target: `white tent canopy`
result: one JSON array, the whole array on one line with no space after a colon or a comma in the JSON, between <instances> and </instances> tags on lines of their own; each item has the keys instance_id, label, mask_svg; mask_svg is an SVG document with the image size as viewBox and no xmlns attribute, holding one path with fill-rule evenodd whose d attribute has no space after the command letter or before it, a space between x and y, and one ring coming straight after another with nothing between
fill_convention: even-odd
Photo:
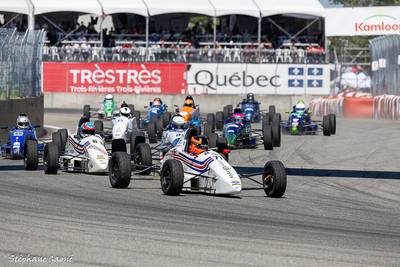
<instances>
[{"instance_id":1,"label":"white tent canopy","mask_svg":"<svg viewBox=\"0 0 400 267\"><path fill-rule=\"evenodd\" d=\"M137 14L146 17L148 17L148 13L146 5L144 4L142 0L132 0L128 1L124 0L101 0L100 2L102 7L103 7L104 14L111 15L109 14L122 13L128 13Z\"/></svg>"},{"instance_id":2,"label":"white tent canopy","mask_svg":"<svg viewBox=\"0 0 400 267\"><path fill-rule=\"evenodd\" d=\"M205 15L210 16L214 16L215 12L213 7L208 0L189 0L185 1L179 0L143 0L148 8L149 15L152 16L170 13L196 13Z\"/></svg>"},{"instance_id":3,"label":"white tent canopy","mask_svg":"<svg viewBox=\"0 0 400 267\"><path fill-rule=\"evenodd\" d=\"M0 0L0 11L7 12L9 12L21 14L25 14L25 15L29 14L29 7L25 1L26 0Z\"/></svg>"},{"instance_id":4,"label":"white tent canopy","mask_svg":"<svg viewBox=\"0 0 400 267\"><path fill-rule=\"evenodd\" d=\"M318 0L278 0L280 1L272 0L254 0L256 4L260 7L263 18L264 17L282 14L289 16L301 17L302 15L306 15L314 17L325 17L325 9L322 5Z\"/></svg>"},{"instance_id":5,"label":"white tent canopy","mask_svg":"<svg viewBox=\"0 0 400 267\"><path fill-rule=\"evenodd\" d=\"M258 18L260 17L260 10L254 2L253 0L211 0L211 1L214 6L216 10L216 16L218 17L220 16L236 14L241 15L246 15Z\"/></svg>"},{"instance_id":6,"label":"white tent canopy","mask_svg":"<svg viewBox=\"0 0 400 267\"><path fill-rule=\"evenodd\" d=\"M78 12L88 14L101 15L103 14L101 6L97 0L77 0L59 1L37 0L31 0L33 4L34 8L34 13L35 15L54 12Z\"/></svg>"}]
</instances>

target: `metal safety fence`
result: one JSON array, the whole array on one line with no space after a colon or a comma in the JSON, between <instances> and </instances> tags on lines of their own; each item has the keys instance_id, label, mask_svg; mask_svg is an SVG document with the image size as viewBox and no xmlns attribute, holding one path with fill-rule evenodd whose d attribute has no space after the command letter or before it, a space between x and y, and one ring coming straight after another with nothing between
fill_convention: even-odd
<instances>
[{"instance_id":1,"label":"metal safety fence","mask_svg":"<svg viewBox=\"0 0 400 267\"><path fill-rule=\"evenodd\" d=\"M400 36L396 35L391 35L389 36L384 36L376 38L370 41L371 69L372 69L371 90L372 96L388 94L389 95L400 95Z\"/></svg>"},{"instance_id":2,"label":"metal safety fence","mask_svg":"<svg viewBox=\"0 0 400 267\"><path fill-rule=\"evenodd\" d=\"M46 35L45 31L27 31L23 33L19 33L18 31L9 29L0 29L0 99L6 99L22 97L33 97L41 95L41 73L42 55L43 47Z\"/></svg>"}]
</instances>

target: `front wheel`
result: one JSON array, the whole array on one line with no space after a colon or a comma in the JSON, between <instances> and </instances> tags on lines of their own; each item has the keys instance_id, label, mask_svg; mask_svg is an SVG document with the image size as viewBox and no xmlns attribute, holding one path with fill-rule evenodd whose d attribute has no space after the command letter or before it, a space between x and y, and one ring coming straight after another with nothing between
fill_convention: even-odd
<instances>
[{"instance_id":1,"label":"front wheel","mask_svg":"<svg viewBox=\"0 0 400 267\"><path fill-rule=\"evenodd\" d=\"M278 161L270 161L265 164L263 172L262 179L264 190L267 196L277 198L281 197L285 192L287 184L287 180L286 171L284 166L282 162Z\"/></svg>"},{"instance_id":2,"label":"front wheel","mask_svg":"<svg viewBox=\"0 0 400 267\"><path fill-rule=\"evenodd\" d=\"M156 137L156 125L155 121L152 121L148 122L148 132L149 142L151 143L155 143L157 142Z\"/></svg>"},{"instance_id":3,"label":"front wheel","mask_svg":"<svg viewBox=\"0 0 400 267\"><path fill-rule=\"evenodd\" d=\"M149 145L150 144L143 143L139 143L136 147L134 159L134 163L137 165L143 165L135 167L139 170L144 170L139 173L142 175L148 175L150 174L152 170L151 165L152 167L152 160L151 149Z\"/></svg>"},{"instance_id":4,"label":"front wheel","mask_svg":"<svg viewBox=\"0 0 400 267\"><path fill-rule=\"evenodd\" d=\"M117 151L112 154L109 165L109 179L112 187L115 188L126 188L129 186L131 175L131 164L130 159L128 154L124 152Z\"/></svg>"},{"instance_id":5,"label":"front wheel","mask_svg":"<svg viewBox=\"0 0 400 267\"><path fill-rule=\"evenodd\" d=\"M83 114L83 116L85 116L89 118L90 118L90 105L84 105Z\"/></svg>"},{"instance_id":6,"label":"front wheel","mask_svg":"<svg viewBox=\"0 0 400 267\"><path fill-rule=\"evenodd\" d=\"M26 140L24 151L24 164L25 170L37 170L38 166L38 144L37 140Z\"/></svg>"},{"instance_id":7,"label":"front wheel","mask_svg":"<svg viewBox=\"0 0 400 267\"><path fill-rule=\"evenodd\" d=\"M223 112L219 112L221 111L217 112L216 113L216 123L215 121L216 129L218 130L222 130L224 125L224 123Z\"/></svg>"},{"instance_id":8,"label":"front wheel","mask_svg":"<svg viewBox=\"0 0 400 267\"><path fill-rule=\"evenodd\" d=\"M326 136L330 136L331 134L331 129L330 125L331 127L330 117L328 116L324 116L323 119L323 135Z\"/></svg>"},{"instance_id":9,"label":"front wheel","mask_svg":"<svg viewBox=\"0 0 400 267\"><path fill-rule=\"evenodd\" d=\"M331 134L334 135L336 134L336 115L334 114L330 114L328 115L330 118L330 126Z\"/></svg>"},{"instance_id":10,"label":"front wheel","mask_svg":"<svg viewBox=\"0 0 400 267\"><path fill-rule=\"evenodd\" d=\"M273 133L272 126L270 125L264 125L262 130L264 135L263 137L264 141L264 149L267 150L273 150L274 146L273 137Z\"/></svg>"},{"instance_id":11,"label":"front wheel","mask_svg":"<svg viewBox=\"0 0 400 267\"><path fill-rule=\"evenodd\" d=\"M58 170L59 158L59 151L57 146L55 143L51 142L46 144L43 153L43 165L45 174L57 174Z\"/></svg>"},{"instance_id":12,"label":"front wheel","mask_svg":"<svg viewBox=\"0 0 400 267\"><path fill-rule=\"evenodd\" d=\"M172 159L168 159L163 165L161 172L161 186L162 190L165 195L178 195L182 192L184 177L184 172L182 164L178 160Z\"/></svg>"}]
</instances>

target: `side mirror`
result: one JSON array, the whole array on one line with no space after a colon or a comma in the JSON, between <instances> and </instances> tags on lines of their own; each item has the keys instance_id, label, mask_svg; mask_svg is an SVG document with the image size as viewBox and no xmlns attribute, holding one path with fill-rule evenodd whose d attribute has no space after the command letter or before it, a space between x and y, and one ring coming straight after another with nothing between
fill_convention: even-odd
<instances>
[{"instance_id":1,"label":"side mirror","mask_svg":"<svg viewBox=\"0 0 400 267\"><path fill-rule=\"evenodd\" d=\"M38 125L33 125L34 128L40 128L42 126Z\"/></svg>"},{"instance_id":2,"label":"side mirror","mask_svg":"<svg viewBox=\"0 0 400 267\"><path fill-rule=\"evenodd\" d=\"M163 105L167 108L169 106L167 105Z\"/></svg>"},{"instance_id":3,"label":"side mirror","mask_svg":"<svg viewBox=\"0 0 400 267\"><path fill-rule=\"evenodd\" d=\"M178 108L174 110L177 111L175 112L179 113L179 109Z\"/></svg>"},{"instance_id":4,"label":"side mirror","mask_svg":"<svg viewBox=\"0 0 400 267\"><path fill-rule=\"evenodd\" d=\"M175 107L180 107L178 105L174 104Z\"/></svg>"},{"instance_id":5,"label":"side mirror","mask_svg":"<svg viewBox=\"0 0 400 267\"><path fill-rule=\"evenodd\" d=\"M290 113L290 111L285 111L285 113Z\"/></svg>"},{"instance_id":6,"label":"side mirror","mask_svg":"<svg viewBox=\"0 0 400 267\"><path fill-rule=\"evenodd\" d=\"M148 108L148 106L144 106L144 108Z\"/></svg>"},{"instance_id":7,"label":"side mirror","mask_svg":"<svg viewBox=\"0 0 400 267\"><path fill-rule=\"evenodd\" d=\"M8 126L1 126L1 129L8 129Z\"/></svg>"},{"instance_id":8,"label":"side mirror","mask_svg":"<svg viewBox=\"0 0 400 267\"><path fill-rule=\"evenodd\" d=\"M311 114L313 112L309 110L308 113L309 114Z\"/></svg>"}]
</instances>

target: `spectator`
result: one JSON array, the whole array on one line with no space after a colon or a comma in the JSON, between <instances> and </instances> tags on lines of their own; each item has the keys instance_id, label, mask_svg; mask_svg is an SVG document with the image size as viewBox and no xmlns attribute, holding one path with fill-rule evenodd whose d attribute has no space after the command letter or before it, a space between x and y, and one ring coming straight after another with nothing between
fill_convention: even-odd
<instances>
[{"instance_id":1,"label":"spectator","mask_svg":"<svg viewBox=\"0 0 400 267\"><path fill-rule=\"evenodd\" d=\"M73 58L75 60L79 60L80 52L80 47L78 43L74 43L76 44L72 44L72 48Z\"/></svg>"},{"instance_id":2,"label":"spectator","mask_svg":"<svg viewBox=\"0 0 400 267\"><path fill-rule=\"evenodd\" d=\"M169 61L175 61L175 59L177 52L176 45L175 47L175 42L172 42L169 48L168 57L169 57Z\"/></svg>"},{"instance_id":3,"label":"spectator","mask_svg":"<svg viewBox=\"0 0 400 267\"><path fill-rule=\"evenodd\" d=\"M122 45L121 55L122 55L123 60L127 60L130 55L129 52L130 52L130 48L131 48L128 42L128 41Z\"/></svg>"},{"instance_id":4,"label":"spectator","mask_svg":"<svg viewBox=\"0 0 400 267\"><path fill-rule=\"evenodd\" d=\"M138 53L138 50L136 45L133 41L131 49L131 55L133 59L133 61L135 61L137 57Z\"/></svg>"},{"instance_id":5,"label":"spectator","mask_svg":"<svg viewBox=\"0 0 400 267\"><path fill-rule=\"evenodd\" d=\"M166 61L168 60L167 49L163 41L161 44L161 61Z\"/></svg>"},{"instance_id":6,"label":"spectator","mask_svg":"<svg viewBox=\"0 0 400 267\"><path fill-rule=\"evenodd\" d=\"M298 60L298 55L297 50L294 44L292 44L292 46L290 50L292 61L292 63L299 63Z\"/></svg>"},{"instance_id":7,"label":"spectator","mask_svg":"<svg viewBox=\"0 0 400 267\"><path fill-rule=\"evenodd\" d=\"M314 48L315 54L315 58L320 64L323 60L323 57L324 51L322 47L321 47L319 43L315 49Z\"/></svg>"},{"instance_id":8,"label":"spectator","mask_svg":"<svg viewBox=\"0 0 400 267\"><path fill-rule=\"evenodd\" d=\"M155 57L155 61L158 61L156 62L160 61L160 57L161 49L160 45L156 42L154 42L153 46L151 48L153 51L153 53Z\"/></svg>"},{"instance_id":9,"label":"spectator","mask_svg":"<svg viewBox=\"0 0 400 267\"><path fill-rule=\"evenodd\" d=\"M72 60L73 51L72 48L73 43L71 44L68 43L67 45L62 45L61 52L64 52L65 54L65 60L67 61Z\"/></svg>"},{"instance_id":10,"label":"spectator","mask_svg":"<svg viewBox=\"0 0 400 267\"><path fill-rule=\"evenodd\" d=\"M311 43L309 43L309 46L307 48L307 54L308 60L310 63L314 63L315 61L315 56L314 49Z\"/></svg>"},{"instance_id":11,"label":"spectator","mask_svg":"<svg viewBox=\"0 0 400 267\"><path fill-rule=\"evenodd\" d=\"M159 41L159 37L158 39L157 35L154 34L152 38L149 40L152 42L158 42Z\"/></svg>"},{"instance_id":12,"label":"spectator","mask_svg":"<svg viewBox=\"0 0 400 267\"><path fill-rule=\"evenodd\" d=\"M185 51L188 58L186 59L190 62L196 61L195 60L195 53L196 51L192 43L190 41L186 47L185 46Z\"/></svg>"},{"instance_id":13,"label":"spectator","mask_svg":"<svg viewBox=\"0 0 400 267\"><path fill-rule=\"evenodd\" d=\"M86 40L81 46L81 52L84 60L87 61L88 59L89 54L91 47L91 46L88 42L88 40Z\"/></svg>"},{"instance_id":14,"label":"spectator","mask_svg":"<svg viewBox=\"0 0 400 267\"><path fill-rule=\"evenodd\" d=\"M250 40L251 35L248 31L248 29L246 29L245 32L242 37L242 42L246 43L247 42Z\"/></svg>"},{"instance_id":15,"label":"spectator","mask_svg":"<svg viewBox=\"0 0 400 267\"><path fill-rule=\"evenodd\" d=\"M87 40L85 36L81 33L79 37L78 36L78 41L86 41Z\"/></svg>"}]
</instances>

